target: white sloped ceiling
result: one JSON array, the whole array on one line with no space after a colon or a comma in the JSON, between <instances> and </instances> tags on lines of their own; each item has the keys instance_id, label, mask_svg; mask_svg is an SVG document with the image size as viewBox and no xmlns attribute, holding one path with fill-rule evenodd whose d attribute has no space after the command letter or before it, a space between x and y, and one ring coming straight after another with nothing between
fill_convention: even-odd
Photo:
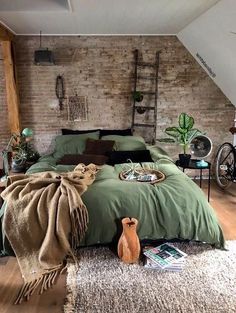
<instances>
[{"instance_id":1,"label":"white sloped ceiling","mask_svg":"<svg viewBox=\"0 0 236 313\"><path fill-rule=\"evenodd\" d=\"M199 63L206 71L229 99L235 107L236 105L236 0L222 0L186 27L177 35L180 40L191 53Z\"/></svg>"},{"instance_id":2,"label":"white sloped ceiling","mask_svg":"<svg viewBox=\"0 0 236 313\"><path fill-rule=\"evenodd\" d=\"M0 0L0 21L4 23L17 34L39 34L40 29L45 34L65 35L106 34L112 35L117 34L133 34L137 35L144 34L149 34L153 35L160 34L176 34L187 25L215 4L220 0L116 0L33 0Z\"/></svg>"}]
</instances>

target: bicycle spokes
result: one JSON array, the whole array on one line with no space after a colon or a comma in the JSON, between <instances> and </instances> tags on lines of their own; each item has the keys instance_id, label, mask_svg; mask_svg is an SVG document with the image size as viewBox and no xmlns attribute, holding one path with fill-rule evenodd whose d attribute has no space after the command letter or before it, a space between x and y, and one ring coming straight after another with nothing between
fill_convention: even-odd
<instances>
[{"instance_id":1,"label":"bicycle spokes","mask_svg":"<svg viewBox=\"0 0 236 313\"><path fill-rule=\"evenodd\" d=\"M215 175L216 173L216 179L217 183L220 187L224 189L230 186L230 185L235 179L236 168L235 165L235 151L233 146L229 143L225 143L219 148L216 159L216 170Z\"/></svg>"}]
</instances>

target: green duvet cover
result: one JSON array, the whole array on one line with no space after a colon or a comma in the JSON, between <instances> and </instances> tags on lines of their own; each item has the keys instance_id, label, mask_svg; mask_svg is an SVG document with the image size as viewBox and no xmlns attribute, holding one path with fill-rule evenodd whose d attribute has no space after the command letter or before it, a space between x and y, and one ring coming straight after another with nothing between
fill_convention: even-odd
<instances>
[{"instance_id":1,"label":"green duvet cover","mask_svg":"<svg viewBox=\"0 0 236 313\"><path fill-rule=\"evenodd\" d=\"M85 245L102 244L109 243L117 239L120 234L121 228L121 218L126 217L134 217L138 219L138 234L140 239L174 239L195 240L212 244L218 247L224 247L224 241L222 231L218 224L214 211L207 201L206 197L202 191L189 177L182 173L164 152L156 147L149 147L154 163L141 163L142 167L161 170L166 176L165 180L154 185L144 182L130 182L119 180L119 174L124 168L124 164L115 165L114 167L108 165L104 165L97 175L95 181L82 196L84 202L87 207L89 214L89 225L88 230L82 244ZM51 156L43 158L29 169L27 173L33 173L42 171L55 170L59 172L72 170L74 166L68 166L56 165L56 160Z\"/></svg>"}]
</instances>

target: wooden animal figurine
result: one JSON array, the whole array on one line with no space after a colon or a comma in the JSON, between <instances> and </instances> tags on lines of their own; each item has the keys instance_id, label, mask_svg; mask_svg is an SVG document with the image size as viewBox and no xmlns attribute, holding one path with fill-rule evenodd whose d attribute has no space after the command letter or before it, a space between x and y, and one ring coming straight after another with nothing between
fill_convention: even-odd
<instances>
[{"instance_id":1,"label":"wooden animal figurine","mask_svg":"<svg viewBox=\"0 0 236 313\"><path fill-rule=\"evenodd\" d=\"M122 219L122 221L123 231L119 240L117 249L118 255L121 260L126 263L137 263L139 259L140 253L140 242L136 231L138 222L138 220L134 218L131 218L127 217Z\"/></svg>"}]
</instances>

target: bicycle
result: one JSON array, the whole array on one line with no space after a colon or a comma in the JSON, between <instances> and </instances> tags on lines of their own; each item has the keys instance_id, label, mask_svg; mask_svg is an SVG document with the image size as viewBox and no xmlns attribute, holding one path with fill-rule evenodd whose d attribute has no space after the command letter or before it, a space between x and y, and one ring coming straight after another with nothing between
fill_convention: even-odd
<instances>
[{"instance_id":1,"label":"bicycle","mask_svg":"<svg viewBox=\"0 0 236 313\"><path fill-rule=\"evenodd\" d=\"M232 183L236 183L236 146L234 146L230 143L226 142L222 144L218 150L216 157L215 175L218 186L222 189L227 189ZM236 133L236 127L232 127L231 126L230 131L233 135Z\"/></svg>"}]
</instances>

